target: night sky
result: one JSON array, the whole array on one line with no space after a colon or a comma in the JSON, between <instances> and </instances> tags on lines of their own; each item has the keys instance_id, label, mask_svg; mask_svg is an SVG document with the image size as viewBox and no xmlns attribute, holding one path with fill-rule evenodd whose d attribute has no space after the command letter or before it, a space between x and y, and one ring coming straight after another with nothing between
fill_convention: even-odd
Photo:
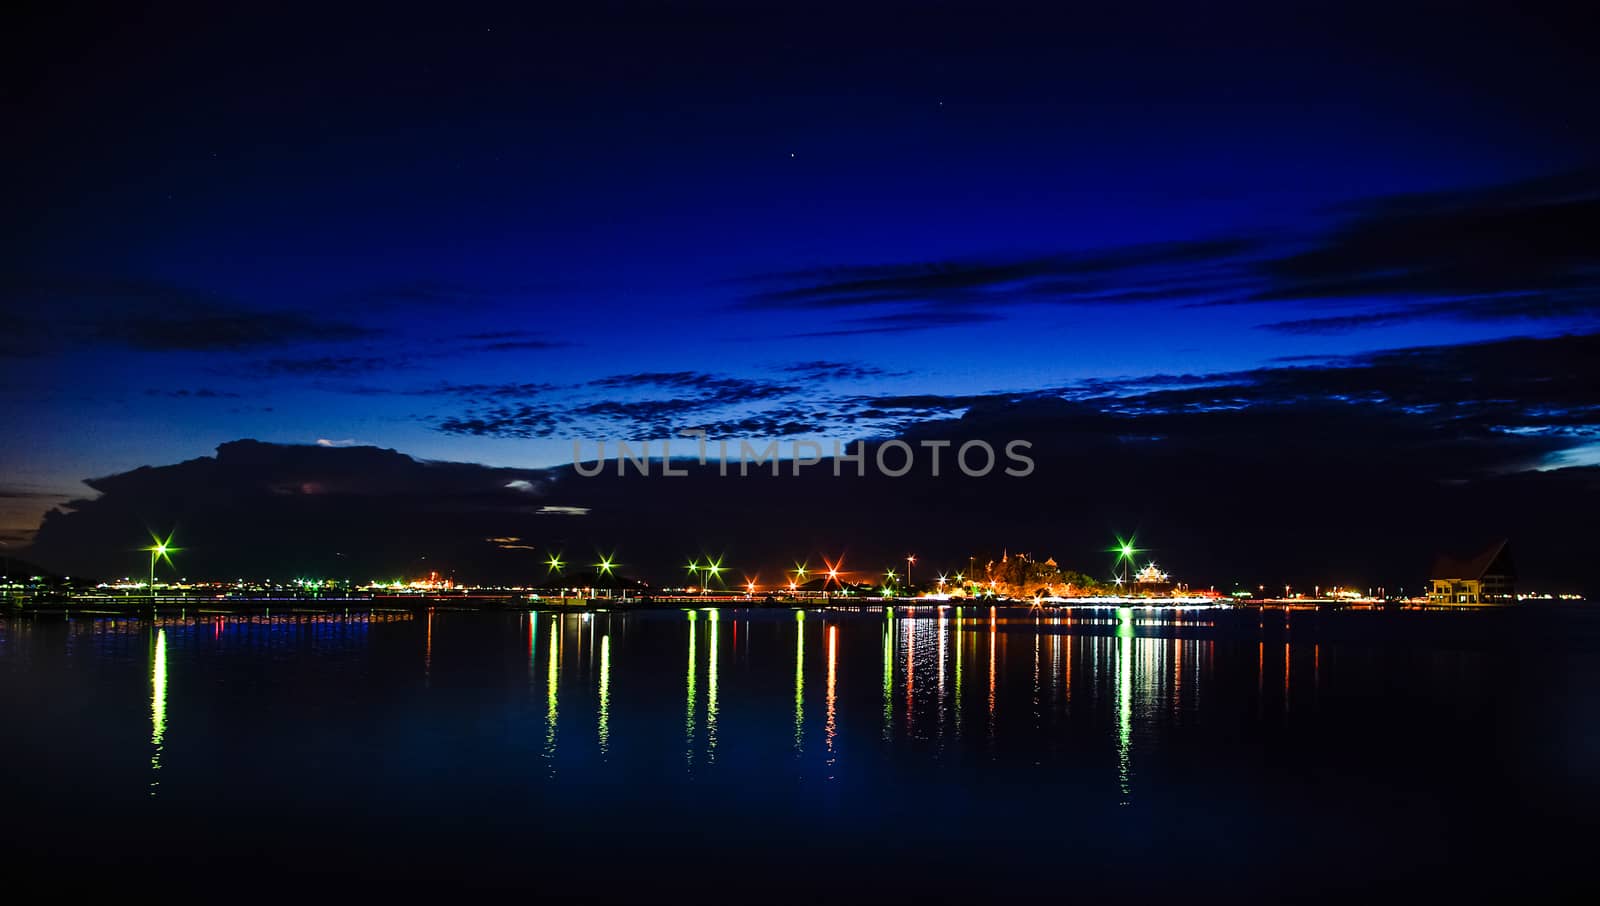
<instances>
[{"instance_id":1,"label":"night sky","mask_svg":"<svg viewBox=\"0 0 1600 906\"><path fill-rule=\"evenodd\" d=\"M424 458L532 470L571 462L571 439L660 437L703 425L716 436L830 440L932 432L1002 406L1012 434L1205 450L1223 462L1220 495L1265 463L1289 470L1302 445L1337 423L1342 457L1376 465L1400 449L1406 489L1512 480L1600 460L1600 69L1558 9L1468 10L1460 6L585 5L522 17L442 7L426 16L322 10L266 18L216 9L63 10L14 19L6 29L8 239L0 253L0 530L13 550L63 501L94 496L82 480L214 455L219 444L246 438L278 444L373 445ZM1083 537L1184 516L1146 501L1124 514L1095 505ZM1320 476L1298 486L1307 511L1326 507ZM1593 495L1592 469L1566 468L1570 493ZM1452 538L1417 535L1396 563ZM1190 539L1190 569L1220 572ZM581 493L549 496L547 504L594 506ZM1517 525L1551 524L1556 512L1519 514ZM1463 525L1475 538L1518 527Z\"/></svg>"}]
</instances>

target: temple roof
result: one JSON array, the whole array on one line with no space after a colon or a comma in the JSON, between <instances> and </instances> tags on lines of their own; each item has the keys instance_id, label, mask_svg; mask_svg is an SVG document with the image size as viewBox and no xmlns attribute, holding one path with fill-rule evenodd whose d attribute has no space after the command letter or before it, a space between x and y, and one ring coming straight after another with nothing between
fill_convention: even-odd
<instances>
[{"instance_id":1,"label":"temple roof","mask_svg":"<svg viewBox=\"0 0 1600 906\"><path fill-rule=\"evenodd\" d=\"M1515 574L1509 554L1508 539L1501 539L1470 558L1463 559L1442 555L1436 558L1429 577L1437 579L1460 579L1477 580L1488 574Z\"/></svg>"}]
</instances>

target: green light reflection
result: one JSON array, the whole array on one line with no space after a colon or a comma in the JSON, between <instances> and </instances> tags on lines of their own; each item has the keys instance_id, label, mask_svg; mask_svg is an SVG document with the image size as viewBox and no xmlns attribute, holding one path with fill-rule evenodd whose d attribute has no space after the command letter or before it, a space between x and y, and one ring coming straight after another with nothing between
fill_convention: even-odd
<instances>
[{"instance_id":1,"label":"green light reflection","mask_svg":"<svg viewBox=\"0 0 1600 906\"><path fill-rule=\"evenodd\" d=\"M688 622L688 649L686 679L686 713L685 724L686 746L686 765L692 766L694 759L697 661L696 655L697 615L693 610L687 612Z\"/></svg>"},{"instance_id":2,"label":"green light reflection","mask_svg":"<svg viewBox=\"0 0 1600 906\"><path fill-rule=\"evenodd\" d=\"M707 762L714 762L717 742L718 693L718 665L719 655L718 632L720 620L718 610L712 609L709 613L707 704L706 715L707 741Z\"/></svg>"},{"instance_id":3,"label":"green light reflection","mask_svg":"<svg viewBox=\"0 0 1600 906\"><path fill-rule=\"evenodd\" d=\"M610 665L610 646L609 633L601 638L599 690L598 739L601 756L605 757L609 750L609 715Z\"/></svg>"},{"instance_id":4,"label":"green light reflection","mask_svg":"<svg viewBox=\"0 0 1600 906\"><path fill-rule=\"evenodd\" d=\"M882 672L883 692L883 725L882 736L886 743L892 739L893 670L893 639L895 628L893 610L886 607L886 616L883 632L883 668Z\"/></svg>"},{"instance_id":5,"label":"green light reflection","mask_svg":"<svg viewBox=\"0 0 1600 906\"><path fill-rule=\"evenodd\" d=\"M152 731L151 742L153 749L151 760L152 777L150 783L150 795L155 797L159 784L158 773L160 769L166 731L167 679L167 660L166 635L164 629L157 629L151 667L151 683L152 687L151 710Z\"/></svg>"},{"instance_id":6,"label":"green light reflection","mask_svg":"<svg viewBox=\"0 0 1600 906\"><path fill-rule=\"evenodd\" d=\"M558 707L560 616L553 616L550 637L547 683L547 713L546 717L547 727L545 751L546 758L553 761L556 750Z\"/></svg>"},{"instance_id":7,"label":"green light reflection","mask_svg":"<svg viewBox=\"0 0 1600 906\"><path fill-rule=\"evenodd\" d=\"M804 689L804 611L796 611L796 618L795 704L794 725L794 748L797 756L803 751Z\"/></svg>"},{"instance_id":8,"label":"green light reflection","mask_svg":"<svg viewBox=\"0 0 1600 906\"><path fill-rule=\"evenodd\" d=\"M1120 797L1119 805L1126 806L1131 803L1130 794L1132 717L1133 699L1133 649L1135 642L1130 631L1125 636L1119 629L1117 641L1118 651L1117 690L1118 700L1118 774Z\"/></svg>"}]
</instances>

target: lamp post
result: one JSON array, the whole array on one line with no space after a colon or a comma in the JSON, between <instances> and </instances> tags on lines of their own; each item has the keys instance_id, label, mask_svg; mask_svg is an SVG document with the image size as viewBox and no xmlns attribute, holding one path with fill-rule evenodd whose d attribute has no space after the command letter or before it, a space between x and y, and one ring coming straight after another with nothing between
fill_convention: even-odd
<instances>
[{"instance_id":1,"label":"lamp post","mask_svg":"<svg viewBox=\"0 0 1600 906\"><path fill-rule=\"evenodd\" d=\"M613 575L613 571L615 567L614 556L610 556L600 555L600 562L596 563L597 576L604 576L609 578ZM612 594L612 588L608 586L606 590L608 599Z\"/></svg>"},{"instance_id":2,"label":"lamp post","mask_svg":"<svg viewBox=\"0 0 1600 906\"><path fill-rule=\"evenodd\" d=\"M726 569L722 565L722 557L720 556L714 559L708 558L707 563L702 569L706 574L707 578L704 584L707 588L705 590L708 594L711 581L720 579L720 573Z\"/></svg>"},{"instance_id":3,"label":"lamp post","mask_svg":"<svg viewBox=\"0 0 1600 906\"><path fill-rule=\"evenodd\" d=\"M564 565L559 553L554 553L547 559L547 577L551 575L560 576ZM566 597L566 589L564 585L561 589L561 599L564 601Z\"/></svg>"},{"instance_id":4,"label":"lamp post","mask_svg":"<svg viewBox=\"0 0 1600 906\"><path fill-rule=\"evenodd\" d=\"M906 589L908 594L912 593L913 589L912 584L911 568L916 562L916 555L908 555L906 558L907 567L906 578Z\"/></svg>"},{"instance_id":5,"label":"lamp post","mask_svg":"<svg viewBox=\"0 0 1600 906\"><path fill-rule=\"evenodd\" d=\"M152 539L155 543L146 549L150 554L149 577L149 585L150 595L154 604L156 597L154 583L155 570L158 559L165 559L171 565L170 552L179 550L171 545L172 534L165 539L160 539L152 534Z\"/></svg>"},{"instance_id":6,"label":"lamp post","mask_svg":"<svg viewBox=\"0 0 1600 906\"><path fill-rule=\"evenodd\" d=\"M1127 540L1117 537L1117 545L1109 550L1117 554L1114 563L1114 574L1119 567L1121 571L1120 580L1117 584L1131 586L1133 577L1131 568L1135 555L1144 551L1135 546L1136 536L1130 536Z\"/></svg>"}]
</instances>

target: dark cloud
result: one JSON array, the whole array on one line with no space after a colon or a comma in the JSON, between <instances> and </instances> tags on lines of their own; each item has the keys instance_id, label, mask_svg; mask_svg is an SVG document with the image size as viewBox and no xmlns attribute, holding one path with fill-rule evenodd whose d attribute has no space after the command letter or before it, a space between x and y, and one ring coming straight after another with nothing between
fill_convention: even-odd
<instances>
[{"instance_id":1,"label":"dark cloud","mask_svg":"<svg viewBox=\"0 0 1600 906\"><path fill-rule=\"evenodd\" d=\"M571 342L552 338L544 333L520 330L499 330L462 335L461 339L469 341L474 344L472 348L488 351L532 351L565 348L577 345Z\"/></svg>"},{"instance_id":2,"label":"dark cloud","mask_svg":"<svg viewBox=\"0 0 1600 906\"><path fill-rule=\"evenodd\" d=\"M606 389L631 388L659 388L695 392L698 402L732 402L780 397L794 393L798 388L791 384L755 379L748 379L688 371L621 374L589 381L589 386Z\"/></svg>"},{"instance_id":3,"label":"dark cloud","mask_svg":"<svg viewBox=\"0 0 1600 906\"><path fill-rule=\"evenodd\" d=\"M254 375L264 377L293 376L318 376L363 374L390 369L408 367L409 363L406 359L390 356L321 356L302 358L278 358L262 362L254 371Z\"/></svg>"},{"instance_id":4,"label":"dark cloud","mask_svg":"<svg viewBox=\"0 0 1600 906\"><path fill-rule=\"evenodd\" d=\"M570 347L575 344L562 341L543 339L527 339L523 340L503 340L485 344L481 348L487 351L536 351Z\"/></svg>"},{"instance_id":5,"label":"dark cloud","mask_svg":"<svg viewBox=\"0 0 1600 906\"><path fill-rule=\"evenodd\" d=\"M0 314L24 324L42 342L62 343L71 342L110 343L146 350L167 352L246 349L312 343L336 343L374 336L379 332L356 324L297 311L268 311L249 309L220 295L153 280L74 278L14 280L0 288Z\"/></svg>"},{"instance_id":6,"label":"dark cloud","mask_svg":"<svg viewBox=\"0 0 1600 906\"><path fill-rule=\"evenodd\" d=\"M68 502L64 512L47 515L32 544L31 555L65 567L68 574L116 576L137 571L138 545L151 525L174 526L183 540L177 562L184 573L228 576L269 572L287 577L302 574L337 575L367 579L429 569L445 572L462 567L491 574L509 564L531 563L525 550L501 550L481 544L480 538L528 535L519 526L543 505L564 503L545 494L546 472L451 463L421 462L395 452L371 447L282 446L242 441L219 446L216 456L87 480L99 497ZM76 547L85 542L105 547L98 550Z\"/></svg>"},{"instance_id":7,"label":"dark cloud","mask_svg":"<svg viewBox=\"0 0 1600 906\"><path fill-rule=\"evenodd\" d=\"M1421 455L1450 441L1453 453L1438 460L1441 475L1454 468L1473 475L1535 468L1585 444L1600 443L1600 406L1592 403L1590 386L1600 385L1600 335L1577 335L1460 346L1428 347L1281 363L1247 371L1080 380L1066 385L978 394L836 395L825 390L775 393L767 398L743 396L739 380L691 372L621 375L603 380L614 388L667 387L682 391L672 397L580 402L559 400L484 401L434 424L445 433L501 437L673 437L683 428L702 427L713 437L778 437L799 433L876 438L948 430L957 415L964 431L1022 410L1036 420L1026 428L1093 445L1156 438L1168 450L1246 445L1267 456L1297 449L1298 437L1317 444L1327 435L1383 444L1399 455L1402 437Z\"/></svg>"},{"instance_id":8,"label":"dark cloud","mask_svg":"<svg viewBox=\"0 0 1600 906\"><path fill-rule=\"evenodd\" d=\"M11 500L62 500L67 499L62 495L0 486L0 499Z\"/></svg>"},{"instance_id":9,"label":"dark cloud","mask_svg":"<svg viewBox=\"0 0 1600 906\"><path fill-rule=\"evenodd\" d=\"M1262 325L1276 332L1331 333L1424 320L1495 322L1529 319L1590 323L1600 315L1600 176L1600 170L1469 190L1384 197L1338 210L1333 226L1320 233L1271 239L1243 236L1130 247L1092 253L817 269L755 278L768 287L744 296L744 307L837 313L893 305L894 312L842 319L795 336L822 337L902 332L999 320L1025 306L1178 304L1188 306L1267 304L1305 306L1319 311ZM1324 314L1329 306L1364 306L1361 310Z\"/></svg>"},{"instance_id":10,"label":"dark cloud","mask_svg":"<svg viewBox=\"0 0 1600 906\"><path fill-rule=\"evenodd\" d=\"M563 385L541 382L487 383L461 383L446 382L428 387L396 390L386 389L374 389L372 393L393 393L416 396L449 396L486 401L540 397L559 390L564 389Z\"/></svg>"},{"instance_id":11,"label":"dark cloud","mask_svg":"<svg viewBox=\"0 0 1600 906\"><path fill-rule=\"evenodd\" d=\"M729 419L740 408L787 399L802 390L798 385L784 382L734 377L690 371L619 374L590 381L586 388L643 393L639 398L591 399L587 396L569 400L508 403L485 394L477 397L472 411L440 420L435 427L444 433L507 437L549 437L564 431L606 433L635 437L661 437L675 435L680 428ZM648 395L659 390L672 393L666 398Z\"/></svg>"},{"instance_id":12,"label":"dark cloud","mask_svg":"<svg viewBox=\"0 0 1600 906\"><path fill-rule=\"evenodd\" d=\"M389 311L409 309L458 308L465 306L490 306L508 299L544 295L571 287L558 283L523 283L496 285L474 285L456 281L429 279L418 279L375 287L350 297L347 301L360 307L377 311Z\"/></svg>"},{"instance_id":13,"label":"dark cloud","mask_svg":"<svg viewBox=\"0 0 1600 906\"><path fill-rule=\"evenodd\" d=\"M857 318L842 319L832 322L836 326L825 329L792 334L796 338L820 338L880 334L896 334L940 328L981 324L1004 320L1001 314L974 307L940 309L922 308Z\"/></svg>"},{"instance_id":14,"label":"dark cloud","mask_svg":"<svg viewBox=\"0 0 1600 906\"><path fill-rule=\"evenodd\" d=\"M924 420L902 435L907 441L1029 440L1036 470L1028 479L962 477L946 450L942 477L932 478L925 465L904 479L835 477L828 463L801 474L718 476L715 462L683 478L577 477L568 467L535 472L416 462L391 451L229 444L211 458L91 480L100 497L47 518L28 557L74 575L117 575L139 566L129 541L151 524L180 526L185 539L181 569L195 575L318 573L362 578L430 569L519 581L539 578L538 551L616 550L631 575L677 578L681 555L707 549L725 552L734 567L754 573L820 553L847 553L847 565L895 563L911 548L932 568L1022 548L1094 574L1110 569L1104 550L1114 532L1136 531L1165 568L1192 584L1229 587L1231 582L1379 584L1416 591L1434 554L1510 535L1528 587L1574 589L1591 583L1588 522L1600 497L1600 468L1531 469L1552 455L1591 441L1600 416L1586 392L1600 366L1600 337L1577 336L1454 347L1403 349L1306 366L1150 379L971 397L883 398L877 402L962 412ZM718 431L786 438L814 426L778 416L712 421ZM583 509L584 519L551 521L537 515L549 506ZM534 552L485 546L485 537L515 537ZM683 535L684 513L696 514L694 537Z\"/></svg>"},{"instance_id":15,"label":"dark cloud","mask_svg":"<svg viewBox=\"0 0 1600 906\"><path fill-rule=\"evenodd\" d=\"M821 360L794 363L784 367L782 371L812 380L852 380L882 376L888 373L876 366Z\"/></svg>"},{"instance_id":16,"label":"dark cloud","mask_svg":"<svg viewBox=\"0 0 1600 906\"><path fill-rule=\"evenodd\" d=\"M240 394L206 388L192 389L162 389L152 388L145 391L146 396L155 396L178 399L236 399L241 398Z\"/></svg>"},{"instance_id":17,"label":"dark cloud","mask_svg":"<svg viewBox=\"0 0 1600 906\"><path fill-rule=\"evenodd\" d=\"M95 334L99 339L124 343L137 348L155 351L237 350L246 348L357 340L375 336L378 331L348 323L324 320L298 313L233 311L229 312L187 312L122 318L100 326Z\"/></svg>"},{"instance_id":18,"label":"dark cloud","mask_svg":"<svg viewBox=\"0 0 1600 906\"><path fill-rule=\"evenodd\" d=\"M1593 289L1600 248L1600 171L1472 191L1400 196L1375 201L1312 248L1265 262L1263 269L1275 284L1262 295L1274 299L1416 295L1474 296L1534 292L1556 293Z\"/></svg>"},{"instance_id":19,"label":"dark cloud","mask_svg":"<svg viewBox=\"0 0 1600 906\"><path fill-rule=\"evenodd\" d=\"M761 279L790 284L746 295L745 305L755 308L832 309L857 306L912 303L937 307L1026 303L1069 303L1086 301L1102 294L1119 295L1153 282L1164 287L1172 297L1203 288L1215 288L1226 276L1227 264L1256 248L1256 241L1245 237L1133 246L1104 252L1065 254L1036 257L833 268L787 273Z\"/></svg>"},{"instance_id":20,"label":"dark cloud","mask_svg":"<svg viewBox=\"0 0 1600 906\"><path fill-rule=\"evenodd\" d=\"M542 384L446 385L407 393L457 396L471 403L471 410L434 421L434 427L444 433L519 438L552 437L564 432L633 437L668 437L684 428L699 427L712 436L768 436L749 433L770 428L785 436L826 426L853 423L857 417L846 411L852 404L806 383L881 376L884 372L876 367L824 361L800 362L780 369L795 381L744 378L693 371L627 373L600 378L579 386ZM638 396L593 400L586 392L596 389Z\"/></svg>"}]
</instances>

